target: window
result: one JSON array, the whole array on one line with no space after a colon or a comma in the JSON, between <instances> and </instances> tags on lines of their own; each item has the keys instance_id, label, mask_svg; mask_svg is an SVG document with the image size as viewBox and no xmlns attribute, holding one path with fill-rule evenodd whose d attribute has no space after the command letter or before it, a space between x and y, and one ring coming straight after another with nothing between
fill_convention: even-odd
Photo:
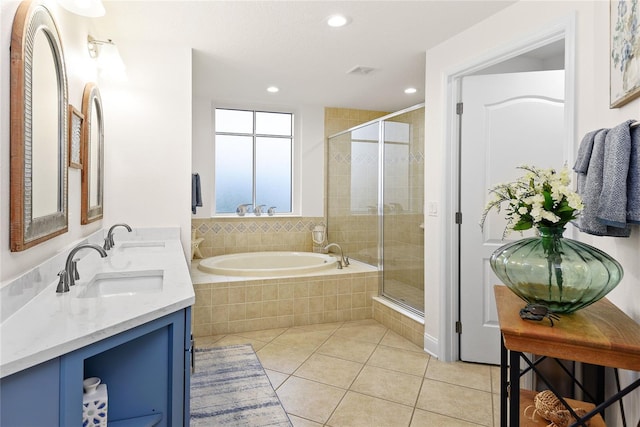
<instances>
[{"instance_id":1,"label":"window","mask_svg":"<svg viewBox=\"0 0 640 427\"><path fill-rule=\"evenodd\" d=\"M264 205L263 213L270 207L275 207L277 212L291 213L292 209L292 155L293 133L293 114L287 113L215 108L215 214L235 213L238 206L244 204L255 206Z\"/></svg>"}]
</instances>

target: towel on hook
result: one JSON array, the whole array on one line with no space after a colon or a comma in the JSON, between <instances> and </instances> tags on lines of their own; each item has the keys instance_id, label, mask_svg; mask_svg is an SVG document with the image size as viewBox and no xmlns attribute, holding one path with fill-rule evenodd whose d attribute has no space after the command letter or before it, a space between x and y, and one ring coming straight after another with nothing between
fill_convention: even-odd
<instances>
[{"instance_id":1,"label":"towel on hook","mask_svg":"<svg viewBox=\"0 0 640 427\"><path fill-rule=\"evenodd\" d=\"M640 224L640 126L638 126L636 121L631 127L631 141L630 152L629 169L627 181L627 223L634 224Z\"/></svg>"},{"instance_id":2,"label":"towel on hook","mask_svg":"<svg viewBox=\"0 0 640 427\"><path fill-rule=\"evenodd\" d=\"M576 222L577 227L582 231L592 235L621 237L629 237L630 231L627 218L630 206L628 201L638 198L630 195L634 190L627 183L631 159L631 139L630 125L635 121L629 120L611 129L602 129L587 133L581 143L574 168L577 173L577 189L583 200L585 208Z\"/></svg>"},{"instance_id":3,"label":"towel on hook","mask_svg":"<svg viewBox=\"0 0 640 427\"><path fill-rule=\"evenodd\" d=\"M198 173L194 173L192 176L192 200L191 205L192 213L195 214L196 212L196 207L203 207L202 201L201 190L200 177Z\"/></svg>"}]
</instances>

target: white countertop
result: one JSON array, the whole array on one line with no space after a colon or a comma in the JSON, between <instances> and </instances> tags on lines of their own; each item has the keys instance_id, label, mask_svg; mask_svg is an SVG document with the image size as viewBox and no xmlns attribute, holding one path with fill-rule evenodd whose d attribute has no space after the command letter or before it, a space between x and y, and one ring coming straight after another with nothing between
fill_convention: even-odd
<instances>
[{"instance_id":1,"label":"white countertop","mask_svg":"<svg viewBox=\"0 0 640 427\"><path fill-rule=\"evenodd\" d=\"M0 324L0 377L4 377L146 323L192 305L196 300L183 249L178 239L162 240L164 245L144 246L133 243L127 248L125 237L121 234L116 239L116 246L108 252L108 258L101 258L95 249L82 249L77 255L83 258L77 263L81 279L66 293L56 293L58 277L52 277L49 285ZM117 295L105 297L83 298L78 297L96 274L112 272L132 272L146 270L163 270L162 289L151 293L138 293L131 295Z\"/></svg>"}]
</instances>

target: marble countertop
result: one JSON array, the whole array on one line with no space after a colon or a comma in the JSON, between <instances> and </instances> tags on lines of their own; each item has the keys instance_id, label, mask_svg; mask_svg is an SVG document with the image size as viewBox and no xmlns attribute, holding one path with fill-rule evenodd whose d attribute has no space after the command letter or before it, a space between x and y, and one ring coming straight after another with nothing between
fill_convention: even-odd
<instances>
[{"instance_id":1,"label":"marble countertop","mask_svg":"<svg viewBox=\"0 0 640 427\"><path fill-rule=\"evenodd\" d=\"M78 270L81 277L68 293L56 293L58 277L54 276L46 287L2 322L0 326L0 377L4 377L141 325L192 305L196 300L189 272L189 268L179 239L147 241L140 239L125 241L128 236L120 234L116 239L116 246L108 252L108 258L101 258L96 250L84 249L79 252ZM104 273L111 274L131 273L162 269L162 288L147 292L96 297L82 297L88 286L94 286L90 281L98 274ZM60 262L59 269L64 268Z\"/></svg>"}]
</instances>

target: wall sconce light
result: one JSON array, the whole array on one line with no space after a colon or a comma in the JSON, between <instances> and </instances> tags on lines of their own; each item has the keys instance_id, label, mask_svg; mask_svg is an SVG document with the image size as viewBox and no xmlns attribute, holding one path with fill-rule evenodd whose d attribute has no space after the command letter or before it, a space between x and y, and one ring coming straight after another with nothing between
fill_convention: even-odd
<instances>
[{"instance_id":1,"label":"wall sconce light","mask_svg":"<svg viewBox=\"0 0 640 427\"><path fill-rule=\"evenodd\" d=\"M118 81L126 80L126 68L116 45L110 38L105 41L96 39L89 35L88 38L88 50L91 58L96 59L98 68L100 72L101 77Z\"/></svg>"},{"instance_id":2,"label":"wall sconce light","mask_svg":"<svg viewBox=\"0 0 640 427\"><path fill-rule=\"evenodd\" d=\"M102 0L58 0L58 3L65 9L75 14L88 17L99 17L105 15L105 9Z\"/></svg>"}]
</instances>

